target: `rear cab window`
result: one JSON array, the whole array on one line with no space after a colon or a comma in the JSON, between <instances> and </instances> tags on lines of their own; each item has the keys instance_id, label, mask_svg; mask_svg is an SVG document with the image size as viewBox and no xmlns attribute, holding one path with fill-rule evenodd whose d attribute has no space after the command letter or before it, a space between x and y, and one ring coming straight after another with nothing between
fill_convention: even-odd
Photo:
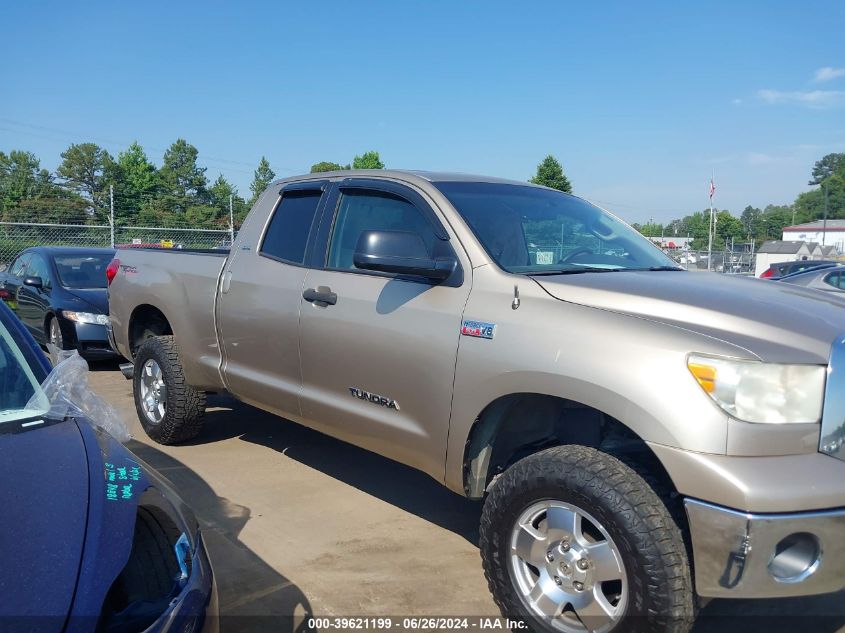
<instances>
[{"instance_id":1,"label":"rear cab window","mask_svg":"<svg viewBox=\"0 0 845 633\"><path fill-rule=\"evenodd\" d=\"M309 237L319 206L322 195L322 189L303 189L283 190L281 198L274 211L266 230L259 250L260 254L283 262L302 266L305 262L306 250Z\"/></svg>"}]
</instances>

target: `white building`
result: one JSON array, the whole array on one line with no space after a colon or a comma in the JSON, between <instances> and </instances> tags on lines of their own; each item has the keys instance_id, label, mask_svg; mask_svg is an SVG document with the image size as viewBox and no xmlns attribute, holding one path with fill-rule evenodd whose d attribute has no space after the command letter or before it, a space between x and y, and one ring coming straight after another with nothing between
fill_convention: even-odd
<instances>
[{"instance_id":1,"label":"white building","mask_svg":"<svg viewBox=\"0 0 845 633\"><path fill-rule=\"evenodd\" d=\"M783 241L802 241L815 242L824 247L832 246L838 252L834 255L824 255L824 257L835 256L845 251L845 219L829 219L826 221L820 220L808 223L784 227L782 237Z\"/></svg>"},{"instance_id":2,"label":"white building","mask_svg":"<svg viewBox=\"0 0 845 633\"><path fill-rule=\"evenodd\" d=\"M800 241L790 241L772 240L763 243L757 251L755 265L755 276L759 277L771 264L806 259L822 259L819 244Z\"/></svg>"}]
</instances>

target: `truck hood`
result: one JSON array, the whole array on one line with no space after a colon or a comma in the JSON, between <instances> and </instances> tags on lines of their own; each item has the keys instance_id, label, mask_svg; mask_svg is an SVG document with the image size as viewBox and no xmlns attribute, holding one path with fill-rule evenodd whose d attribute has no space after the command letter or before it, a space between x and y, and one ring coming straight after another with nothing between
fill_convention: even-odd
<instances>
[{"instance_id":1,"label":"truck hood","mask_svg":"<svg viewBox=\"0 0 845 633\"><path fill-rule=\"evenodd\" d=\"M730 343L741 349L737 354L772 362L827 363L831 344L838 335L845 333L845 301L835 295L780 282L712 273L676 271L628 271L533 277L547 293L559 300L643 318L692 331Z\"/></svg>"}]
</instances>

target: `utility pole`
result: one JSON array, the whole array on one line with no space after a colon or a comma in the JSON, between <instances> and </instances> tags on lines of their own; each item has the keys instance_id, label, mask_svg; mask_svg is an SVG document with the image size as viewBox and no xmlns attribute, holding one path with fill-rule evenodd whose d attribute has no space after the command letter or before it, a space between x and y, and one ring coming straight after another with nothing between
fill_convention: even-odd
<instances>
[{"instance_id":1,"label":"utility pole","mask_svg":"<svg viewBox=\"0 0 845 633\"><path fill-rule=\"evenodd\" d=\"M828 190L825 182L823 180L822 185L824 192L824 209L822 239L822 246L826 245L825 244L826 232L826 227L828 212Z\"/></svg>"},{"instance_id":2,"label":"utility pole","mask_svg":"<svg viewBox=\"0 0 845 633\"><path fill-rule=\"evenodd\" d=\"M111 248L115 248L115 223L114 208L113 185L111 184L109 185L110 215L110 238Z\"/></svg>"},{"instance_id":3,"label":"utility pole","mask_svg":"<svg viewBox=\"0 0 845 633\"><path fill-rule=\"evenodd\" d=\"M230 237L230 248L232 248L234 241L234 234L233 211L233 195L230 193L229 200Z\"/></svg>"}]
</instances>

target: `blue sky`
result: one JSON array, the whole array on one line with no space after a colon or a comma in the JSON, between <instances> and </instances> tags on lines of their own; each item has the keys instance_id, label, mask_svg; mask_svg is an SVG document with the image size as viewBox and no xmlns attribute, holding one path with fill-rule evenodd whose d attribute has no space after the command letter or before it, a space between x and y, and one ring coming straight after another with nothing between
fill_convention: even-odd
<instances>
[{"instance_id":1,"label":"blue sky","mask_svg":"<svg viewBox=\"0 0 845 633\"><path fill-rule=\"evenodd\" d=\"M222 172L245 194L260 155L266 155L279 177L303 172L320 159L348 163L356 153L376 148L389 167L466 171L526 180L548 152L560 159L577 193L613 209L629 221L666 220L706 207L709 176L715 171L717 206L738 212L747 204L790 203L806 186L815 159L845 148L845 2L584 3L550 2L390 2L12 2L4 6L0 32L0 150L32 150L53 170L68 143L93 140L115 153L136 138L158 164L164 149L179 136L196 145L212 179Z\"/></svg>"}]
</instances>

